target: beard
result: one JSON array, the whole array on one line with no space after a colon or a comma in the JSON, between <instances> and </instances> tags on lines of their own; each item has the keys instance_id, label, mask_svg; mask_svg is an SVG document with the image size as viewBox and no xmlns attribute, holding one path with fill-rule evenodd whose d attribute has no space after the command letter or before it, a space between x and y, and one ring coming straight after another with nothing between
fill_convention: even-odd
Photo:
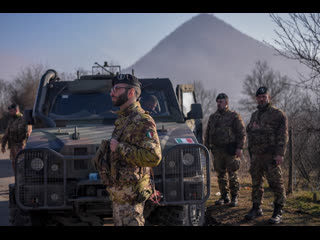
<instances>
[{"instance_id":1,"label":"beard","mask_svg":"<svg viewBox=\"0 0 320 240\"><path fill-rule=\"evenodd\" d=\"M227 109L227 105L223 107L221 106L217 106L218 111L221 112L225 111Z\"/></svg>"},{"instance_id":2,"label":"beard","mask_svg":"<svg viewBox=\"0 0 320 240\"><path fill-rule=\"evenodd\" d=\"M120 106L127 102L128 100L128 96L127 91L123 93L124 94L119 95L116 101L112 101L114 106Z\"/></svg>"},{"instance_id":3,"label":"beard","mask_svg":"<svg viewBox=\"0 0 320 240\"><path fill-rule=\"evenodd\" d=\"M262 103L258 103L258 108L263 108L267 107L269 103L268 102L264 102Z\"/></svg>"},{"instance_id":4,"label":"beard","mask_svg":"<svg viewBox=\"0 0 320 240\"><path fill-rule=\"evenodd\" d=\"M221 111L225 109L225 107L217 106L219 107L217 107L219 111Z\"/></svg>"}]
</instances>

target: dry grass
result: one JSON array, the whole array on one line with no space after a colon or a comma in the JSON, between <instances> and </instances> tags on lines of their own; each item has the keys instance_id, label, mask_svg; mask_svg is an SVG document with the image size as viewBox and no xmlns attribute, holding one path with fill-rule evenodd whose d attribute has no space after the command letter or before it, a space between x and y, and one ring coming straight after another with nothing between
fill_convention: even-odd
<instances>
[{"instance_id":1,"label":"dry grass","mask_svg":"<svg viewBox=\"0 0 320 240\"><path fill-rule=\"evenodd\" d=\"M272 216L273 210L273 202L274 196L267 183L266 180L264 184L264 195L262 207L264 214L263 216L249 222L244 219L244 216L248 213L252 206L251 197L251 178L249 173L244 171L239 172L240 182L239 205L236 207L230 207L226 205L216 206L213 203L221 197L217 193L219 192L216 174L214 172L211 176L211 194L206 204L208 213L217 220L218 225L247 226L261 226L268 225L268 219ZM280 225L283 226L320 226L320 193L316 192L317 199L314 203L314 193L310 191L301 191L294 191L293 194L287 195L287 201L284 208L283 221Z\"/></svg>"}]
</instances>

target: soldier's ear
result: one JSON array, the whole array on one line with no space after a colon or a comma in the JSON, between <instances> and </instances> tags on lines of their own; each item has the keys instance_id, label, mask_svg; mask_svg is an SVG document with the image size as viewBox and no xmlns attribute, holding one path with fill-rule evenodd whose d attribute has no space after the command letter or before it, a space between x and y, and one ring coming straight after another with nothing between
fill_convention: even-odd
<instances>
[{"instance_id":1,"label":"soldier's ear","mask_svg":"<svg viewBox=\"0 0 320 240\"><path fill-rule=\"evenodd\" d=\"M132 98L133 97L135 96L135 89L134 88L130 88L129 90L128 88L128 97Z\"/></svg>"}]
</instances>

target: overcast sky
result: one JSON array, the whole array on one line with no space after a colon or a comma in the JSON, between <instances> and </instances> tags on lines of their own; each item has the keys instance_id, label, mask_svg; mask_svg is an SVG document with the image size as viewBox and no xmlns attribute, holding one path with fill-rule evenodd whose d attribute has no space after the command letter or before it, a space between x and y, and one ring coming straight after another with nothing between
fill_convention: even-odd
<instances>
[{"instance_id":1,"label":"overcast sky","mask_svg":"<svg viewBox=\"0 0 320 240\"><path fill-rule=\"evenodd\" d=\"M33 13L0 13L0 79L11 80L21 68L30 64L42 64L61 72L74 72L80 67L90 70L94 62L113 61L125 68L131 65L155 46L164 38L186 21L199 13ZM267 13L216 13L215 16L229 24L238 30L260 41L266 41L272 44L275 37L274 30L276 26Z\"/></svg>"}]
</instances>

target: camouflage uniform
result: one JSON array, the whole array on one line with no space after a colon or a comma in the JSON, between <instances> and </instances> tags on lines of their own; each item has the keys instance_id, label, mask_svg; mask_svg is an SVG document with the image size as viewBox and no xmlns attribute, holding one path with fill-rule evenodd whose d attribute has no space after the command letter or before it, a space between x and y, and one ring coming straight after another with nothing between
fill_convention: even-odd
<instances>
[{"instance_id":1,"label":"camouflage uniform","mask_svg":"<svg viewBox=\"0 0 320 240\"><path fill-rule=\"evenodd\" d=\"M113 202L114 219L115 225L144 225L143 210L145 201L144 196L152 192L152 188L150 184L150 168L158 165L161 160L161 149L155 123L152 117L142 109L139 102L135 102L125 109L117 112L118 118L115 123L115 128L112 136L118 136L123 128L125 129L118 140L119 144L115 152L111 153L110 172L111 170L110 182L107 187L107 189ZM127 118L131 118L128 124Z\"/></svg>"},{"instance_id":2,"label":"camouflage uniform","mask_svg":"<svg viewBox=\"0 0 320 240\"><path fill-rule=\"evenodd\" d=\"M20 113L19 113L10 120L8 124L8 127L6 128L4 136L2 138L2 148L6 148L5 147L8 141L8 147L10 150L10 159L12 163L13 170L15 170L15 158L18 152L24 148L26 144L27 138L29 135L28 126L24 119L22 114Z\"/></svg>"},{"instance_id":3,"label":"camouflage uniform","mask_svg":"<svg viewBox=\"0 0 320 240\"><path fill-rule=\"evenodd\" d=\"M265 108L258 107L258 110L252 114L250 122L247 127L248 141L248 145L251 157L251 162L250 171L252 178L252 198L253 204L261 205L264 190L262 186L264 174L265 175L272 190L273 190L275 197L274 203L279 206L283 206L286 198L281 169L279 165L276 164L274 157L278 155L284 156L288 140L288 121L285 113L281 110L273 106L269 103ZM257 128L253 128L253 121L260 126Z\"/></svg>"},{"instance_id":4,"label":"camouflage uniform","mask_svg":"<svg viewBox=\"0 0 320 240\"><path fill-rule=\"evenodd\" d=\"M208 118L209 119L205 135L205 146L210 149L213 155L214 161L213 160L215 170L218 174L218 183L222 198L226 198L229 192L226 173L228 171L230 192L233 197L237 196L240 189L237 172L240 166L240 158L236 157L235 152L235 148L243 149L246 136L244 124L240 115L234 111L231 111L228 107L225 110L221 111L218 110Z\"/></svg>"}]
</instances>

